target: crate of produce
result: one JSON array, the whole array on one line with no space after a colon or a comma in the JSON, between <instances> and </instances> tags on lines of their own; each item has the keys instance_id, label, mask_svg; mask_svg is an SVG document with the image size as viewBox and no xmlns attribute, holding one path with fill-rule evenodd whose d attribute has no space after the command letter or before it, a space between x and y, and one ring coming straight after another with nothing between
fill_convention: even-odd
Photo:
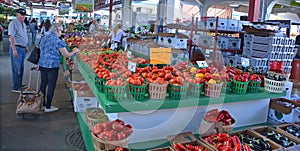
<instances>
[{"instance_id":1,"label":"crate of produce","mask_svg":"<svg viewBox=\"0 0 300 151\"><path fill-rule=\"evenodd\" d=\"M177 151L181 151L192 150L192 148L202 149L205 150L205 149L208 151L217 151L216 149L210 146L204 142L197 139L192 133L193 132L185 132L175 135L171 135L167 136L167 138L173 149Z\"/></svg>"},{"instance_id":2,"label":"crate of produce","mask_svg":"<svg viewBox=\"0 0 300 151\"><path fill-rule=\"evenodd\" d=\"M148 83L146 80L144 84L139 86L131 84L128 84L129 92L131 97L138 101L143 101L146 97L146 95L148 91Z\"/></svg>"},{"instance_id":3,"label":"crate of produce","mask_svg":"<svg viewBox=\"0 0 300 151\"><path fill-rule=\"evenodd\" d=\"M126 85L124 82L124 85L120 86L112 86L105 84L104 86L104 90L105 96L108 101L116 102L120 101L124 99L126 94Z\"/></svg>"},{"instance_id":4,"label":"crate of produce","mask_svg":"<svg viewBox=\"0 0 300 151\"><path fill-rule=\"evenodd\" d=\"M291 73L292 69L292 66L288 66L283 68L285 69L282 71L289 73Z\"/></svg>"},{"instance_id":5,"label":"crate of produce","mask_svg":"<svg viewBox=\"0 0 300 151\"><path fill-rule=\"evenodd\" d=\"M243 47L243 49L242 56L248 58L252 57L250 55L251 49L247 47Z\"/></svg>"},{"instance_id":6,"label":"crate of produce","mask_svg":"<svg viewBox=\"0 0 300 151\"><path fill-rule=\"evenodd\" d=\"M288 149L286 150L291 150L296 148L299 143L300 145L300 140L293 137L288 136L285 132L282 132L273 128L265 126L261 127L257 127L250 129L252 130L259 136L274 142L281 146L283 148Z\"/></svg>"},{"instance_id":7,"label":"crate of produce","mask_svg":"<svg viewBox=\"0 0 300 151\"><path fill-rule=\"evenodd\" d=\"M233 80L232 85L232 91L231 89L232 93L241 94L245 94L247 91L248 83L250 82L242 82Z\"/></svg>"},{"instance_id":8,"label":"crate of produce","mask_svg":"<svg viewBox=\"0 0 300 151\"><path fill-rule=\"evenodd\" d=\"M189 83L185 83L182 85L177 85L169 84L168 87L169 98L178 100L183 99L185 99L186 98L189 86Z\"/></svg>"},{"instance_id":9,"label":"crate of produce","mask_svg":"<svg viewBox=\"0 0 300 151\"><path fill-rule=\"evenodd\" d=\"M285 83L287 81L278 81L269 79L265 77L264 80L264 84L265 90L266 90L273 93L282 93L284 89Z\"/></svg>"},{"instance_id":10,"label":"crate of produce","mask_svg":"<svg viewBox=\"0 0 300 151\"><path fill-rule=\"evenodd\" d=\"M148 93L149 91L149 97L152 99L165 99L167 91L168 83L164 84L159 84L149 83L149 88Z\"/></svg>"},{"instance_id":11,"label":"crate of produce","mask_svg":"<svg viewBox=\"0 0 300 151\"><path fill-rule=\"evenodd\" d=\"M248 88L247 87L247 92L254 93L255 93L259 92L260 84L261 86L261 81L249 81Z\"/></svg>"},{"instance_id":12,"label":"crate of produce","mask_svg":"<svg viewBox=\"0 0 300 151\"><path fill-rule=\"evenodd\" d=\"M299 125L293 123L289 123L287 124L283 124L277 125L276 129L279 131L287 133L286 135L290 135L290 137L295 137L295 139L300 139L300 129Z\"/></svg>"},{"instance_id":13,"label":"crate of produce","mask_svg":"<svg viewBox=\"0 0 300 151\"><path fill-rule=\"evenodd\" d=\"M237 139L236 137L238 137L240 141L243 145L246 144L248 144L252 150L260 151L265 150L276 150L281 148L281 146L276 143L272 141L269 141L258 135L254 132L248 129L245 130L237 131L229 133L229 135L235 137L235 139Z\"/></svg>"},{"instance_id":14,"label":"crate of produce","mask_svg":"<svg viewBox=\"0 0 300 151\"><path fill-rule=\"evenodd\" d=\"M205 85L205 96L206 96L210 97L215 98L219 97L220 93L221 93L222 89L223 82L219 83L212 83L206 82Z\"/></svg>"},{"instance_id":15,"label":"crate of produce","mask_svg":"<svg viewBox=\"0 0 300 151\"><path fill-rule=\"evenodd\" d=\"M103 79L101 78L95 77L95 84L97 88L100 93L104 93L104 87L105 83L109 80L106 79Z\"/></svg>"},{"instance_id":16,"label":"crate of produce","mask_svg":"<svg viewBox=\"0 0 300 151\"><path fill-rule=\"evenodd\" d=\"M189 83L188 94L190 96L196 97L200 97L200 96L204 89L204 83L199 84Z\"/></svg>"},{"instance_id":17,"label":"crate of produce","mask_svg":"<svg viewBox=\"0 0 300 151\"><path fill-rule=\"evenodd\" d=\"M166 147L156 148L148 150L146 151L177 151L172 148L173 147L168 146Z\"/></svg>"},{"instance_id":18,"label":"crate of produce","mask_svg":"<svg viewBox=\"0 0 300 151\"><path fill-rule=\"evenodd\" d=\"M89 129L92 130L92 129L95 124L102 123L108 121L108 117L104 112L102 109L98 108L89 108L87 109L86 110L86 119Z\"/></svg>"}]
</instances>

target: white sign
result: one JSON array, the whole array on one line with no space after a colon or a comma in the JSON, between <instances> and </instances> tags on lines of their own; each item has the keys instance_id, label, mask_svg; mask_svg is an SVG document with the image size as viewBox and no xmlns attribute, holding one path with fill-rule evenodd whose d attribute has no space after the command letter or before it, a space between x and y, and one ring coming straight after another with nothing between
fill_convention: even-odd
<instances>
[{"instance_id":1,"label":"white sign","mask_svg":"<svg viewBox=\"0 0 300 151\"><path fill-rule=\"evenodd\" d=\"M136 63L129 61L128 62L128 69L133 72L136 72Z\"/></svg>"},{"instance_id":2,"label":"white sign","mask_svg":"<svg viewBox=\"0 0 300 151\"><path fill-rule=\"evenodd\" d=\"M199 68L207 68L208 66L207 62L205 61L196 61L197 65L198 63Z\"/></svg>"},{"instance_id":3,"label":"white sign","mask_svg":"<svg viewBox=\"0 0 300 151\"><path fill-rule=\"evenodd\" d=\"M132 52L131 51L127 51L127 57L130 59L132 55Z\"/></svg>"},{"instance_id":4,"label":"white sign","mask_svg":"<svg viewBox=\"0 0 300 151\"><path fill-rule=\"evenodd\" d=\"M241 62L242 66L247 67L250 65L250 62L248 58L241 57Z\"/></svg>"}]
</instances>

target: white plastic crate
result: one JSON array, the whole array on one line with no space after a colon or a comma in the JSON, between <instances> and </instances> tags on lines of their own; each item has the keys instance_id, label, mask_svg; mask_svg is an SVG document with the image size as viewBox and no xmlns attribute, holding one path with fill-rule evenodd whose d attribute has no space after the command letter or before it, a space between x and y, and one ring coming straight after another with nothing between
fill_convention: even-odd
<instances>
[{"instance_id":1,"label":"white plastic crate","mask_svg":"<svg viewBox=\"0 0 300 151\"><path fill-rule=\"evenodd\" d=\"M284 44L287 45L289 45L294 46L295 42L295 39L294 38L290 38L286 37L284 40Z\"/></svg>"},{"instance_id":2,"label":"white plastic crate","mask_svg":"<svg viewBox=\"0 0 300 151\"><path fill-rule=\"evenodd\" d=\"M284 51L285 52L289 53L296 52L294 51L295 47L291 45L286 45Z\"/></svg>"},{"instance_id":3,"label":"white plastic crate","mask_svg":"<svg viewBox=\"0 0 300 151\"><path fill-rule=\"evenodd\" d=\"M244 47L250 48L251 50L252 47L252 43L253 45L252 41L244 41Z\"/></svg>"},{"instance_id":4,"label":"white plastic crate","mask_svg":"<svg viewBox=\"0 0 300 151\"><path fill-rule=\"evenodd\" d=\"M253 66L257 66L255 67L262 66L268 66L268 59L266 58L259 58L251 57L250 60L250 65Z\"/></svg>"},{"instance_id":5,"label":"white plastic crate","mask_svg":"<svg viewBox=\"0 0 300 151\"><path fill-rule=\"evenodd\" d=\"M241 41L241 39L239 38L228 38L228 48L226 49L235 50L239 50L241 46L240 47Z\"/></svg>"},{"instance_id":6,"label":"white plastic crate","mask_svg":"<svg viewBox=\"0 0 300 151\"><path fill-rule=\"evenodd\" d=\"M294 53L289 53L285 52L284 54L283 52L283 55L281 59L293 59L294 57Z\"/></svg>"},{"instance_id":7,"label":"white plastic crate","mask_svg":"<svg viewBox=\"0 0 300 151\"><path fill-rule=\"evenodd\" d=\"M292 69L292 66L286 66L288 67L284 67L284 72L290 73Z\"/></svg>"},{"instance_id":8,"label":"white plastic crate","mask_svg":"<svg viewBox=\"0 0 300 151\"><path fill-rule=\"evenodd\" d=\"M292 62L293 61L284 61L284 66L287 67L291 66Z\"/></svg>"},{"instance_id":9,"label":"white plastic crate","mask_svg":"<svg viewBox=\"0 0 300 151\"><path fill-rule=\"evenodd\" d=\"M262 51L258 50L251 49L253 50L250 51L250 55L251 57L262 58L268 58L270 54L267 52Z\"/></svg>"},{"instance_id":10,"label":"white plastic crate","mask_svg":"<svg viewBox=\"0 0 300 151\"><path fill-rule=\"evenodd\" d=\"M280 52L285 52L283 51L287 48L283 45L274 45L274 46L270 48L272 48L271 52L279 53Z\"/></svg>"},{"instance_id":11,"label":"white plastic crate","mask_svg":"<svg viewBox=\"0 0 300 151\"><path fill-rule=\"evenodd\" d=\"M254 43L253 42L252 49L259 50L266 52L271 52L274 48L275 50L278 45L274 44L269 45L259 44Z\"/></svg>"},{"instance_id":12,"label":"white plastic crate","mask_svg":"<svg viewBox=\"0 0 300 151\"><path fill-rule=\"evenodd\" d=\"M254 36L253 39L253 43L265 44L269 45L270 44L277 44L278 42L278 37L266 37Z\"/></svg>"},{"instance_id":13,"label":"white plastic crate","mask_svg":"<svg viewBox=\"0 0 300 151\"><path fill-rule=\"evenodd\" d=\"M268 70L268 66L251 66L253 67L253 71L256 73L266 73Z\"/></svg>"},{"instance_id":14,"label":"white plastic crate","mask_svg":"<svg viewBox=\"0 0 300 151\"><path fill-rule=\"evenodd\" d=\"M199 38L197 44L200 46L208 47L209 48L213 48L214 46L214 37L206 35L199 35Z\"/></svg>"},{"instance_id":15,"label":"white plastic crate","mask_svg":"<svg viewBox=\"0 0 300 151\"><path fill-rule=\"evenodd\" d=\"M228 49L228 38L220 36L219 35L217 42L218 47L221 49Z\"/></svg>"},{"instance_id":16,"label":"white plastic crate","mask_svg":"<svg viewBox=\"0 0 300 151\"><path fill-rule=\"evenodd\" d=\"M271 52L269 58L269 59L273 60L282 59L283 55L283 52Z\"/></svg>"},{"instance_id":17,"label":"white plastic crate","mask_svg":"<svg viewBox=\"0 0 300 151\"><path fill-rule=\"evenodd\" d=\"M250 56L251 58L250 53L251 49L246 47L243 47L243 54L242 52L243 57L249 58Z\"/></svg>"},{"instance_id":18,"label":"white plastic crate","mask_svg":"<svg viewBox=\"0 0 300 151\"><path fill-rule=\"evenodd\" d=\"M217 29L216 28L216 20L217 18L208 18L206 22L206 29L213 30ZM218 26L218 30L222 31L226 31L227 29L227 19L225 18L218 18Z\"/></svg>"},{"instance_id":19,"label":"white plastic crate","mask_svg":"<svg viewBox=\"0 0 300 151\"><path fill-rule=\"evenodd\" d=\"M254 35L250 34L244 34L244 42L252 42L253 40Z\"/></svg>"},{"instance_id":20,"label":"white plastic crate","mask_svg":"<svg viewBox=\"0 0 300 151\"><path fill-rule=\"evenodd\" d=\"M239 20L229 19L227 21L227 31L233 31L237 32L239 29Z\"/></svg>"}]
</instances>

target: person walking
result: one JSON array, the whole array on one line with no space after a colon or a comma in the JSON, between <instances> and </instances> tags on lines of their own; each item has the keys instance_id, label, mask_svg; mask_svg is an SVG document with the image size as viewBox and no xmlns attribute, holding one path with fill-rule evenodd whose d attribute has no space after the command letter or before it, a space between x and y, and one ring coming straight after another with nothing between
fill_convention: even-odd
<instances>
[{"instance_id":1,"label":"person walking","mask_svg":"<svg viewBox=\"0 0 300 151\"><path fill-rule=\"evenodd\" d=\"M90 34L94 34L98 32L99 30L100 32L100 27L96 20L97 19L94 19L89 27L89 32Z\"/></svg>"},{"instance_id":2,"label":"person walking","mask_svg":"<svg viewBox=\"0 0 300 151\"><path fill-rule=\"evenodd\" d=\"M44 35L48 35L50 33L51 23L49 19L46 19L44 25L41 30L42 38Z\"/></svg>"},{"instance_id":3,"label":"person walking","mask_svg":"<svg viewBox=\"0 0 300 151\"><path fill-rule=\"evenodd\" d=\"M61 24L54 23L51 27L50 32L49 34L42 37L40 44L40 58L38 63L38 67L41 73L41 81L40 90L46 98L46 102L43 102L43 106L45 106L45 112L52 112L58 110L58 108L54 106L50 106L54 95L54 91L55 89L58 76L58 73L60 65L60 56L62 55L67 58L71 57L71 56L75 55L75 53L79 52L79 48L71 52L68 52L66 48L66 44L63 40L59 39L62 33L63 28ZM48 87L47 92L46 94L46 87Z\"/></svg>"},{"instance_id":4,"label":"person walking","mask_svg":"<svg viewBox=\"0 0 300 151\"><path fill-rule=\"evenodd\" d=\"M24 64L25 56L28 51L28 40L26 28L26 24L24 22L26 14L26 10L21 8L16 10L16 19L11 22L10 23L8 27L8 32L10 45L9 50L11 60L12 76L13 85L12 88L12 92L16 92L20 93L22 89L23 85L22 84L24 69Z\"/></svg>"},{"instance_id":5,"label":"person walking","mask_svg":"<svg viewBox=\"0 0 300 151\"><path fill-rule=\"evenodd\" d=\"M112 41L111 46L112 44L111 48L117 50L119 50L120 49L122 37L126 36L126 33L121 29L122 25L121 24L117 24L110 33L109 36L110 36Z\"/></svg>"},{"instance_id":6,"label":"person walking","mask_svg":"<svg viewBox=\"0 0 300 151\"><path fill-rule=\"evenodd\" d=\"M29 25L31 34L32 34L32 44L35 44L36 39L36 35L38 30L37 22L35 18L33 18L30 23Z\"/></svg>"}]
</instances>

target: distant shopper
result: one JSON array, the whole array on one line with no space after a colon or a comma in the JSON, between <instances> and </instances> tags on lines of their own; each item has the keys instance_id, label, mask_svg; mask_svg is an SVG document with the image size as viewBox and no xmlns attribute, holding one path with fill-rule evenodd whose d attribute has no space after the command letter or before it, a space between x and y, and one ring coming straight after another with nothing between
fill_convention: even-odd
<instances>
[{"instance_id":1,"label":"distant shopper","mask_svg":"<svg viewBox=\"0 0 300 151\"><path fill-rule=\"evenodd\" d=\"M45 101L47 101L42 104L47 108L45 108L45 112L52 112L58 110L58 108L51 105L52 100L54 95L54 91L55 89L58 76L58 73L60 65L60 56L62 55L67 58L72 57L75 53L79 52L79 48L71 52L68 52L66 48L66 44L63 40L59 39L62 33L63 28L60 24L54 23L51 27L50 32L49 34L44 36L41 41L40 46L40 58L38 63L39 69L41 73L41 81L40 90L46 97ZM46 89L47 85L49 87ZM46 92L47 89L47 94Z\"/></svg>"},{"instance_id":2,"label":"distant shopper","mask_svg":"<svg viewBox=\"0 0 300 151\"><path fill-rule=\"evenodd\" d=\"M104 22L102 25L102 30L106 30L106 24Z\"/></svg>"},{"instance_id":3,"label":"distant shopper","mask_svg":"<svg viewBox=\"0 0 300 151\"><path fill-rule=\"evenodd\" d=\"M112 41L111 45L114 45L114 49L118 50L120 49L121 41L122 37L126 36L126 33L120 28L122 27L121 24L117 24L114 28L110 33L109 36L110 36Z\"/></svg>"},{"instance_id":4,"label":"distant shopper","mask_svg":"<svg viewBox=\"0 0 300 151\"><path fill-rule=\"evenodd\" d=\"M94 19L89 27L89 33L94 34L92 33L97 33L100 29L100 27L96 20L97 19Z\"/></svg>"},{"instance_id":5,"label":"distant shopper","mask_svg":"<svg viewBox=\"0 0 300 151\"><path fill-rule=\"evenodd\" d=\"M44 23L44 25L41 30L41 32L42 36L47 35L50 33L51 23L49 19L46 19Z\"/></svg>"},{"instance_id":6,"label":"distant shopper","mask_svg":"<svg viewBox=\"0 0 300 151\"><path fill-rule=\"evenodd\" d=\"M11 22L10 23L8 27L8 32L10 44L9 51L11 59L12 76L13 84L12 88L12 92L21 92L22 86L22 82L24 70L24 64L25 56L28 51L28 39L26 29L26 25L24 22L26 14L26 10L24 9L17 9L16 12L16 19Z\"/></svg>"},{"instance_id":7,"label":"distant shopper","mask_svg":"<svg viewBox=\"0 0 300 151\"><path fill-rule=\"evenodd\" d=\"M32 34L32 44L35 44L37 32L38 30L37 22L35 18L33 18L30 23L29 25L31 34Z\"/></svg>"},{"instance_id":8,"label":"distant shopper","mask_svg":"<svg viewBox=\"0 0 300 151\"><path fill-rule=\"evenodd\" d=\"M295 40L295 44L297 47L298 48L296 54L295 58L300 59L300 35L297 35Z\"/></svg>"}]
</instances>

